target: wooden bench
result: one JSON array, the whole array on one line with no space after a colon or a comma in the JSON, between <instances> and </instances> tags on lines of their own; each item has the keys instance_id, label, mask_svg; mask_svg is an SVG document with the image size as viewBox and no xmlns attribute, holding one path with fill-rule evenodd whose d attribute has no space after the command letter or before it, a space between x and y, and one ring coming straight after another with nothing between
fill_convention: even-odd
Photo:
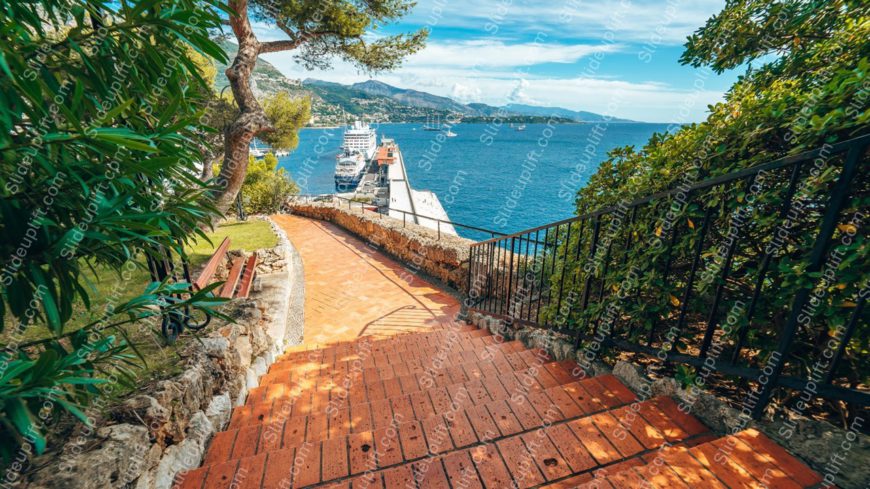
<instances>
[{"instance_id":1,"label":"wooden bench","mask_svg":"<svg viewBox=\"0 0 870 489\"><path fill-rule=\"evenodd\" d=\"M238 257L232 261L227 279L223 286L218 289L217 296L225 298L248 298L256 273L257 257L254 252L248 258ZM200 290L208 285L221 264L225 260L230 244L230 238L226 236L207 262L203 270L194 282L194 289Z\"/></svg>"}]
</instances>

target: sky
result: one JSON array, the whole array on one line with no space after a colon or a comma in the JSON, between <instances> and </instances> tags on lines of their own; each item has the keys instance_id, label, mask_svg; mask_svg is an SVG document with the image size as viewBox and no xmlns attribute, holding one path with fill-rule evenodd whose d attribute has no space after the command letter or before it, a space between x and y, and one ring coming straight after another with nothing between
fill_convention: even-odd
<instances>
[{"instance_id":1,"label":"sky","mask_svg":"<svg viewBox=\"0 0 870 489\"><path fill-rule=\"evenodd\" d=\"M717 75L708 70L678 64L686 38L725 5L722 0L419 0L413 11L398 22L368 34L372 37L429 28L430 36L425 48L408 58L399 69L372 77L339 60L328 70L307 71L293 61L293 52L272 53L262 56L290 78L314 78L348 84L373 78L398 87L415 89L452 98L464 103L481 102L498 106L510 103L563 107L647 122L687 123L704 120L708 105L719 101L742 69ZM285 38L280 30L261 22L254 27L261 41Z\"/></svg>"}]
</instances>

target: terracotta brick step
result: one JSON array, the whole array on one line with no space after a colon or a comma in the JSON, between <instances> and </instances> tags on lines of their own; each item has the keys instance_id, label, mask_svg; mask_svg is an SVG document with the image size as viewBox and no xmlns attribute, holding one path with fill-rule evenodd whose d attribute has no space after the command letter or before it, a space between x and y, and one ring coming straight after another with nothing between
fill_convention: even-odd
<instances>
[{"instance_id":1,"label":"terracotta brick step","mask_svg":"<svg viewBox=\"0 0 870 489\"><path fill-rule=\"evenodd\" d=\"M307 427L305 440L313 441L388 426L397 415L404 422L423 419L432 414L443 414L456 405L461 407L470 404L478 404L507 399L531 390L536 392L577 382L582 376L575 376L568 362L551 362L542 369L511 372L444 386L439 386L370 402L352 403L348 400L341 408L325 409L318 412L302 411L290 403L263 403L253 406L243 406L234 410L228 431L237 430L253 425L286 422L287 426ZM608 376L589 384L587 388L593 396L606 396L609 390L614 390L625 396L631 395L618 382ZM310 413L306 415L292 415L301 411Z\"/></svg>"},{"instance_id":2,"label":"terracotta brick step","mask_svg":"<svg viewBox=\"0 0 870 489\"><path fill-rule=\"evenodd\" d=\"M464 411L479 435L488 428L503 435L534 428L553 415L564 419L619 406L632 401L635 396L614 377L604 376L546 388L539 385L525 391L519 385L510 397L507 392L497 400L471 402L470 396L458 398L446 390L440 395L430 395L427 404L411 404L395 405L401 409L390 412L390 406L384 406L386 412L379 415L377 411L370 409L362 411L371 415L370 421L359 423L357 418L341 417L336 430L336 418L311 416L290 418L286 421L250 425L217 434L206 455L206 463L222 462L240 456L249 456L269 449L294 447L306 442L317 442L356 433L382 430L392 426L400 428L405 425L431 422L450 412ZM239 449L240 442L246 445Z\"/></svg>"},{"instance_id":3,"label":"terracotta brick step","mask_svg":"<svg viewBox=\"0 0 870 489\"><path fill-rule=\"evenodd\" d=\"M358 378L362 372L371 381L376 373L381 380L411 373L423 373L429 370L472 361L487 361L502 358L508 354L521 353L528 350L513 342L508 343L496 343L475 348L417 349L390 354L369 354L362 360L341 360L330 362L310 362L301 364L277 363L261 378L261 388L273 383L308 385L317 380L330 378L337 383L343 383L349 375ZM535 354L528 353L524 356L531 359Z\"/></svg>"},{"instance_id":4,"label":"terracotta brick step","mask_svg":"<svg viewBox=\"0 0 870 489\"><path fill-rule=\"evenodd\" d=\"M338 385L347 383L350 376L353 381L361 379L368 383L378 380L387 380L401 375L422 374L452 366L472 362L491 362L495 361L508 362L519 367L539 362L538 358L547 358L546 353L539 349L532 350L520 349L514 342L489 345L483 348L460 350L420 350L398 353L394 357L369 357L366 362L348 361L339 361L332 363L313 363L302 365L280 364L276 362L271 370L261 377L259 391L265 390L271 384L298 385L302 387L311 386L318 381L327 379Z\"/></svg>"},{"instance_id":5,"label":"terracotta brick step","mask_svg":"<svg viewBox=\"0 0 870 489\"><path fill-rule=\"evenodd\" d=\"M432 330L427 332L401 333L389 338L381 338L361 337L351 341L344 341L327 344L311 344L290 348L282 355L278 357L278 361L308 361L312 358L327 358L363 351L377 352L387 351L400 345L415 344L437 344L454 335L464 341L473 341L476 345L489 344L498 340L488 331L465 325L458 328L452 325L448 328Z\"/></svg>"},{"instance_id":6,"label":"terracotta brick step","mask_svg":"<svg viewBox=\"0 0 870 489\"><path fill-rule=\"evenodd\" d=\"M570 379L581 371L575 362L552 362L543 351L534 352L527 350L523 352L504 354L498 351L491 352L481 360L476 357L473 361L429 366L418 361L394 367L345 372L341 371L321 378L291 382L273 382L251 389L246 400L246 405L235 409L249 415L256 411L260 415L269 410L260 405L277 403L288 404L281 412L292 409L291 415L325 411L329 407L335 409L357 404L412 394L418 391L496 377L500 374L535 369L534 374L544 382L554 382L551 378Z\"/></svg>"},{"instance_id":7,"label":"terracotta brick step","mask_svg":"<svg viewBox=\"0 0 870 489\"><path fill-rule=\"evenodd\" d=\"M382 380L409 373L422 373L432 369L438 369L447 366L476 361L490 361L498 358L507 359L504 355L521 354L530 361L538 350L527 350L521 344L511 343L496 343L472 348L467 345L462 348L420 348L388 354L366 354L364 359L348 360L341 359L330 362L312 362L297 364L285 362L277 363L262 377L261 384L266 385L274 383L292 383L305 384L317 379L330 378L337 382L344 382L347 376L365 373L367 378L372 381L375 373ZM533 353L523 353L529 351Z\"/></svg>"},{"instance_id":8,"label":"terracotta brick step","mask_svg":"<svg viewBox=\"0 0 870 489\"><path fill-rule=\"evenodd\" d=\"M713 433L707 432L698 435L694 435L684 439L668 442L668 444L659 444L633 457L579 474L573 475L555 482L544 485L539 489L575 489L583 486L592 481L610 489L606 482L601 482L608 476L620 473L630 468L644 465L655 460L660 451L675 447L690 448L718 438ZM656 487L651 485L645 486L642 482L635 485L621 486L619 487Z\"/></svg>"},{"instance_id":9,"label":"terracotta brick step","mask_svg":"<svg viewBox=\"0 0 870 489\"><path fill-rule=\"evenodd\" d=\"M468 479L463 487L503 488L516 479L519 487L531 487L610 465L660 447L666 442L674 443L706 433L707 429L691 416L683 415L679 421L666 414L677 406L668 398L657 398L629 406L635 397L623 387L605 397L590 396L584 387L594 381L612 384L615 379L596 378L561 387L572 404L549 397L550 390L545 391L547 402L533 395L526 399L532 411L527 411L517 403L489 404L457 410L449 416L431 417L426 420L325 441L263 452L212 463L180 476L181 488L218 487L238 479L243 468L263 483L249 487L277 487L282 479L285 487L300 487L342 479L341 484L365 483L358 477L373 477L374 487L388 486L416 475L421 487L448 487L443 481L448 477L452 482ZM529 421L532 412L539 416L537 423ZM434 459L426 458L431 453L437 455ZM523 426L520 418L531 424ZM615 415L623 412L623 420Z\"/></svg>"},{"instance_id":10,"label":"terracotta brick step","mask_svg":"<svg viewBox=\"0 0 870 489\"><path fill-rule=\"evenodd\" d=\"M598 474L596 478L579 486L584 489L603 488L638 487L646 482L653 487L669 487L690 488L699 487L719 489L732 488L746 488L759 489L773 487L787 489L811 488L823 481L820 476L756 429L748 429L737 434L711 440L693 447L687 446L666 447L656 452L648 454L631 464L605 474Z\"/></svg>"},{"instance_id":11,"label":"terracotta brick step","mask_svg":"<svg viewBox=\"0 0 870 489\"><path fill-rule=\"evenodd\" d=\"M486 341L482 338L475 338L469 341L463 340L450 344L434 345L430 344L412 345L375 351L367 350L341 352L325 357L313 356L307 359L281 360L274 363L267 372L297 371L302 372L319 372L335 368L359 369L370 368L382 368L415 359L432 361L434 356L444 359L467 357L472 354L479 355L486 351L501 351L506 353L522 351L527 349L518 341L505 342L496 340ZM495 338L490 335L486 338Z\"/></svg>"}]
</instances>

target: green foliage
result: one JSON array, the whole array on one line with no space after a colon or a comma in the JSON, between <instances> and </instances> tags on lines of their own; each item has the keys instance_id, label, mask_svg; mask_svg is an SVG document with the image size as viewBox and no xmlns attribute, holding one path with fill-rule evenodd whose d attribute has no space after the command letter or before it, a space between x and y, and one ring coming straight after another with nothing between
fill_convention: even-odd
<instances>
[{"instance_id":1,"label":"green foliage","mask_svg":"<svg viewBox=\"0 0 870 489\"><path fill-rule=\"evenodd\" d=\"M284 168L277 168L278 160L272 153L267 153L264 158L257 160L250 156L248 170L242 188L242 200L245 212L249 214L271 214L278 211L289 195L298 193L299 189Z\"/></svg>"},{"instance_id":2,"label":"green foliage","mask_svg":"<svg viewBox=\"0 0 870 489\"><path fill-rule=\"evenodd\" d=\"M204 113L203 123L209 128L214 129L201 131L198 138L203 156L203 161L213 163L224 155L224 130L238 115L239 111L234 101L231 93L227 91L222 95L212 93ZM211 178L213 172L204 172L203 179L207 180Z\"/></svg>"},{"instance_id":3,"label":"green foliage","mask_svg":"<svg viewBox=\"0 0 870 489\"><path fill-rule=\"evenodd\" d=\"M804 358L819 358L827 342L848 319L868 284L867 233L859 225L867 211L869 182L866 170L859 173L828 252L845 258L833 264L834 281L804 272L832 186L842 167L842 157L817 159L803 166L795 203L800 217L786 221L779 215L789 178L789 170L768 171L751 190L743 180L692 195L686 202L671 197L641 208L630 227L628 215L604 215L600 226L604 237L611 223L622 230L597 250L612 263L605 273L603 265L582 271L580 263L558 261L551 284L566 276L566 289L582 295L587 276L593 283L593 301L587 309L573 312L567 323L590 333L603 323L608 304L619 304L615 322L622 325L619 334L645 342L653 328L662 333L678 321L694 250L698 247L706 211L710 213L709 231L703 245L699 273L687 305L687 334L696 346L717 288L722 287L723 301L717 314L726 356L740 334L747 334L746 348L737 362L760 367L772 352L797 290L811 285L821 299L806 318L794 349ZM689 39L682 60L704 70L720 71L760 59L772 59L758 68L749 68L703 122L653 136L643 148L626 147L613 150L577 196L577 213L582 214L762 163L784 156L869 133L868 91L870 66L870 20L867 2L783 2L755 1L729 1L724 9ZM866 381L870 372L868 328L860 328L846 350L846 360L836 374L837 384L854 387ZM749 303L766 248L779 245L763 287L764 294L749 324L745 310L735 312L735 323L724 326L729 309ZM727 282L719 273L731 231L741 233ZM813 366L791 358L785 373L809 378ZM570 248L590 246L588 231L578 244L579 225L574 225ZM553 319L559 313L550 307L542 315ZM605 301L594 300L599 290L607 292ZM686 352L686 344L678 342L677 351ZM676 232L672 249L667 245ZM787 232L778 234L786 222Z\"/></svg>"},{"instance_id":4,"label":"green foliage","mask_svg":"<svg viewBox=\"0 0 870 489\"><path fill-rule=\"evenodd\" d=\"M311 98L293 98L286 92L282 91L262 100L262 107L271 124L273 129L262 134L260 138L269 144L274 149L285 149L290 150L295 149L298 144L298 130L304 126L311 118Z\"/></svg>"},{"instance_id":5,"label":"green foliage","mask_svg":"<svg viewBox=\"0 0 870 489\"><path fill-rule=\"evenodd\" d=\"M221 25L217 1L170 0L161 4L91 1L8 2L0 13L0 254L2 265L0 327L7 328L0 360L0 454L8 460L20 444L29 439L38 454L44 450L46 433L61 411L81 416L107 376L132 379L124 329L119 326L152 317L166 294L187 294L188 284L158 283L125 283L127 288L140 291L130 300L111 299L99 304L92 301L95 288L85 272L92 267L106 267L122 278L124 266L160 246L184 253L183 246L215 213L202 199L208 188L198 179L197 165L202 159L196 140L202 129L199 119L210 92L209 81L202 79L202 56L225 58L207 34ZM186 301L171 299L167 308L208 308L214 302L203 294L195 294ZM103 313L72 333L68 328L82 311ZM34 328L42 330L42 340L26 346L23 341Z\"/></svg>"},{"instance_id":6,"label":"green foliage","mask_svg":"<svg viewBox=\"0 0 870 489\"><path fill-rule=\"evenodd\" d=\"M696 382L697 378L696 372L694 368L683 365L678 365L675 370L675 374L674 377L680 384L683 389L687 389L692 386Z\"/></svg>"},{"instance_id":7,"label":"green foliage","mask_svg":"<svg viewBox=\"0 0 870 489\"><path fill-rule=\"evenodd\" d=\"M729 0L721 12L709 19L706 24L689 38L680 62L697 67L710 66L720 73L771 54L784 54L794 60L803 56L800 52L808 45L829 39L831 34L841 26L843 17L859 19L866 14L866 3L859 0L809 1Z\"/></svg>"},{"instance_id":8,"label":"green foliage","mask_svg":"<svg viewBox=\"0 0 870 489\"><path fill-rule=\"evenodd\" d=\"M303 43L297 48L296 60L308 69L328 69L334 56L349 62L368 72L386 71L397 68L405 57L416 52L424 46L428 33L426 28L413 33L381 36L373 40L365 37L367 32L377 31L383 26L408 14L417 2L406 0L368 0L364 2L344 0L325 0L281 1L255 0L255 12L258 17L270 19L289 36L291 41Z\"/></svg>"}]
</instances>

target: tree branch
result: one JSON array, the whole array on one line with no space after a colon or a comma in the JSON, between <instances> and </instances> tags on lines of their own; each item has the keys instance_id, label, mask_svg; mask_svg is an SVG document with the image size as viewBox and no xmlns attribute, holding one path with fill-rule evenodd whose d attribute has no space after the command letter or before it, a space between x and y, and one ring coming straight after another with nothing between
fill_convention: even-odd
<instances>
[{"instance_id":1,"label":"tree branch","mask_svg":"<svg viewBox=\"0 0 870 489\"><path fill-rule=\"evenodd\" d=\"M260 49L259 53L266 53L291 50L295 49L306 42L316 38L331 35L337 35L340 33L333 31L308 32L294 33L288 28L279 24L278 26L292 38L288 40L280 40L260 43Z\"/></svg>"},{"instance_id":2,"label":"tree branch","mask_svg":"<svg viewBox=\"0 0 870 489\"><path fill-rule=\"evenodd\" d=\"M260 43L259 53L268 53L282 51L292 50L296 48L304 42L304 39L300 39L296 40L279 40Z\"/></svg>"}]
</instances>

